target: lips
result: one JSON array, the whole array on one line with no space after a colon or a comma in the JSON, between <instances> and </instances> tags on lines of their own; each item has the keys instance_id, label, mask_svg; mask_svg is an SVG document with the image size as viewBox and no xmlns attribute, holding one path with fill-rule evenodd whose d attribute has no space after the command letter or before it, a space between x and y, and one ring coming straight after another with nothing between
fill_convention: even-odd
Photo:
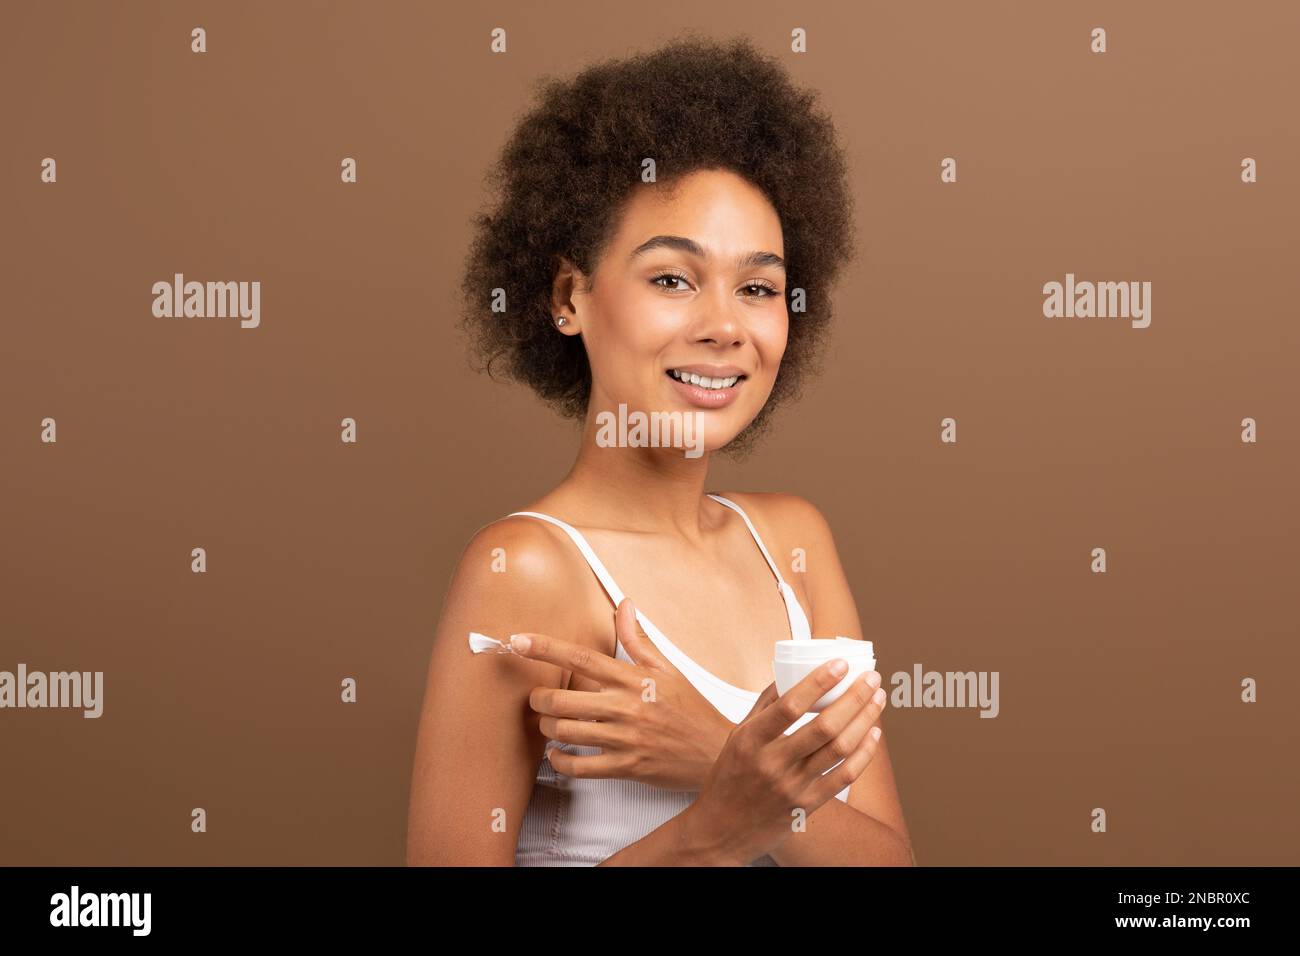
<instances>
[{"instance_id":1,"label":"lips","mask_svg":"<svg viewBox=\"0 0 1300 956\"><path fill-rule=\"evenodd\" d=\"M723 407L735 400L747 377L742 369L732 366L690 365L667 369L665 373L670 380L674 389L690 404L700 408L713 409Z\"/></svg>"},{"instance_id":2,"label":"lips","mask_svg":"<svg viewBox=\"0 0 1300 956\"><path fill-rule=\"evenodd\" d=\"M738 374L722 376L713 376L680 369L669 369L667 374L677 380L706 389L719 389L732 386L742 377Z\"/></svg>"}]
</instances>

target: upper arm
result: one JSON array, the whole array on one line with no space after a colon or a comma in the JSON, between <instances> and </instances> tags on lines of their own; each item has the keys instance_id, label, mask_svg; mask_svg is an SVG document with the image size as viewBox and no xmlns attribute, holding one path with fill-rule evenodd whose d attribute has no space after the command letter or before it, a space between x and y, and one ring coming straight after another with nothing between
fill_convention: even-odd
<instances>
[{"instance_id":1,"label":"upper arm","mask_svg":"<svg viewBox=\"0 0 1300 956\"><path fill-rule=\"evenodd\" d=\"M817 508L802 498L784 494L751 496L760 500L767 499L763 508L776 539L789 555L796 548L803 550L803 573L788 576L801 577L810 612L810 622L814 637L841 636L864 639L859 616L848 580L841 563L829 523ZM888 706L877 722L883 731L875 755L863 773L850 787L847 804L893 828L910 846L910 837L903 814L887 744L886 719ZM881 647L874 647L879 670ZM882 671L882 684L888 694L887 682Z\"/></svg>"},{"instance_id":2,"label":"upper arm","mask_svg":"<svg viewBox=\"0 0 1300 956\"><path fill-rule=\"evenodd\" d=\"M556 665L502 654L474 654L468 647L468 633L475 630L503 640L519 630L558 634L569 631L575 602L561 600L572 558L535 520L514 517L486 526L470 541L456 569L435 633L420 716L411 785L407 835L407 864L462 865L512 865L520 828L545 743L527 699L536 686L559 687L563 674Z\"/></svg>"}]
</instances>

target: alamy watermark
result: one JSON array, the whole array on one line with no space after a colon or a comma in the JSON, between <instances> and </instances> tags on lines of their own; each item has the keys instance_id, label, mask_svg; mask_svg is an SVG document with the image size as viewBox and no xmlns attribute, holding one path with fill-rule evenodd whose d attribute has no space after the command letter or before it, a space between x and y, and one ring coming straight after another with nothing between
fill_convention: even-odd
<instances>
[{"instance_id":1,"label":"alamy watermark","mask_svg":"<svg viewBox=\"0 0 1300 956\"><path fill-rule=\"evenodd\" d=\"M130 927L134 936L148 936L151 931L151 893L82 893L78 885L72 885L69 893L56 893L51 898L50 925L56 927Z\"/></svg>"},{"instance_id":2,"label":"alamy watermark","mask_svg":"<svg viewBox=\"0 0 1300 956\"><path fill-rule=\"evenodd\" d=\"M1093 282L1089 281L1076 282L1074 273L1066 273L1065 282L1050 281L1043 286L1044 301L1043 313L1046 318L1129 318L1133 328L1146 328L1150 326L1152 317L1151 299L1152 283L1148 281Z\"/></svg>"},{"instance_id":3,"label":"alamy watermark","mask_svg":"<svg viewBox=\"0 0 1300 956\"><path fill-rule=\"evenodd\" d=\"M155 297L152 308L154 317L179 318L240 318L241 328L257 328L260 324L260 281L185 281L182 273L175 273L172 282L158 281L153 284L152 291Z\"/></svg>"},{"instance_id":4,"label":"alamy watermark","mask_svg":"<svg viewBox=\"0 0 1300 956\"><path fill-rule=\"evenodd\" d=\"M18 663L17 672L0 671L0 708L60 708L83 709L85 718L99 718L103 710L103 672L54 672L28 671L25 663Z\"/></svg>"},{"instance_id":5,"label":"alamy watermark","mask_svg":"<svg viewBox=\"0 0 1300 956\"><path fill-rule=\"evenodd\" d=\"M889 678L893 689L890 699L891 707L931 707L954 708L980 707L980 718L995 718L1000 710L998 690L999 671L982 671L952 672L924 671L919 661L911 671L897 671Z\"/></svg>"},{"instance_id":6,"label":"alamy watermark","mask_svg":"<svg viewBox=\"0 0 1300 956\"><path fill-rule=\"evenodd\" d=\"M597 429L596 442L599 447L636 447L683 448L686 458L700 458L704 452L703 414L699 412L628 411L626 404L619 403L617 414L607 409L596 414Z\"/></svg>"}]
</instances>

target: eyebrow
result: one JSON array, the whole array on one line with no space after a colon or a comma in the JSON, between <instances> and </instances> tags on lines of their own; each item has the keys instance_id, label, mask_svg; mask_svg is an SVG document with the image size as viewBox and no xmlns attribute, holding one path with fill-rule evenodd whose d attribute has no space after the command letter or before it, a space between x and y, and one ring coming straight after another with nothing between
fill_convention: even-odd
<instances>
[{"instance_id":1,"label":"eyebrow","mask_svg":"<svg viewBox=\"0 0 1300 956\"><path fill-rule=\"evenodd\" d=\"M641 244L630 254L632 259L656 249L664 248L677 250L699 258L708 258L707 253L699 244L689 238L671 235L658 235ZM752 251L739 257L736 264L741 268L771 266L785 270L785 260L771 251Z\"/></svg>"}]
</instances>

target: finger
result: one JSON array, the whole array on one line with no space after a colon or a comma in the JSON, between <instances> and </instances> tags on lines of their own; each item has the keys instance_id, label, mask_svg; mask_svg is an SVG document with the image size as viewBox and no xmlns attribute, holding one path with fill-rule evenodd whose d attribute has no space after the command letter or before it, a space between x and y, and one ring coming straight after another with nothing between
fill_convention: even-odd
<instances>
[{"instance_id":1,"label":"finger","mask_svg":"<svg viewBox=\"0 0 1300 956\"><path fill-rule=\"evenodd\" d=\"M844 728L819 748L810 753L805 761L806 768L819 774L824 773L849 756L860 744L872 726L876 724L885 706L886 696L883 690L867 683L865 679L859 681L834 704L813 721L801 728L792 737L797 736L808 730L823 717L831 717L831 724ZM837 707L847 699L852 711L847 713ZM863 698L867 699L865 705L859 707L857 701Z\"/></svg>"},{"instance_id":2,"label":"finger","mask_svg":"<svg viewBox=\"0 0 1300 956\"><path fill-rule=\"evenodd\" d=\"M785 738L783 745L784 756L792 763L808 757L831 744L853 724L854 719L870 708L881 675L872 669L853 681L833 704ZM840 756L826 765L822 769L842 760L859 744L860 736L842 742ZM862 726L860 731L865 735L868 727Z\"/></svg>"},{"instance_id":3,"label":"finger","mask_svg":"<svg viewBox=\"0 0 1300 956\"><path fill-rule=\"evenodd\" d=\"M539 728L544 736L557 742L604 748L619 748L626 744L626 734L616 726L604 722L557 718L545 714L539 721Z\"/></svg>"},{"instance_id":4,"label":"finger","mask_svg":"<svg viewBox=\"0 0 1300 956\"><path fill-rule=\"evenodd\" d=\"M615 615L616 634L618 641L636 664L661 669L676 670L647 636L637 616L635 607L631 599L625 597L616 610Z\"/></svg>"},{"instance_id":5,"label":"finger","mask_svg":"<svg viewBox=\"0 0 1300 956\"><path fill-rule=\"evenodd\" d=\"M864 772L878 751L883 729L877 724L867 732L854 752L836 767L818 778L806 793L804 800L810 812L832 798L846 787L851 786Z\"/></svg>"},{"instance_id":6,"label":"finger","mask_svg":"<svg viewBox=\"0 0 1300 956\"><path fill-rule=\"evenodd\" d=\"M583 675L604 686L628 685L634 672L630 666L583 644L535 633L511 634L510 645L515 653L529 659L546 661Z\"/></svg>"},{"instance_id":7,"label":"finger","mask_svg":"<svg viewBox=\"0 0 1300 956\"><path fill-rule=\"evenodd\" d=\"M842 680L849 666L843 658L825 662L814 669L786 693L779 696L754 718L752 723L753 731L762 741L775 740L808 711L813 704ZM837 674L831 670L837 663L844 668Z\"/></svg>"},{"instance_id":8,"label":"finger","mask_svg":"<svg viewBox=\"0 0 1300 956\"><path fill-rule=\"evenodd\" d=\"M604 754L592 755L575 755L558 748L552 748L545 754L556 772L569 777L580 779L618 778L626 774L624 758L617 756Z\"/></svg>"},{"instance_id":9,"label":"finger","mask_svg":"<svg viewBox=\"0 0 1300 956\"><path fill-rule=\"evenodd\" d=\"M779 696L777 690L775 681L766 687L755 702L748 714L741 722L742 724L759 714Z\"/></svg>"},{"instance_id":10,"label":"finger","mask_svg":"<svg viewBox=\"0 0 1300 956\"><path fill-rule=\"evenodd\" d=\"M540 714L578 719L614 720L625 716L624 712L605 694L599 692L554 688L542 685L534 688L529 697L529 707Z\"/></svg>"}]
</instances>

